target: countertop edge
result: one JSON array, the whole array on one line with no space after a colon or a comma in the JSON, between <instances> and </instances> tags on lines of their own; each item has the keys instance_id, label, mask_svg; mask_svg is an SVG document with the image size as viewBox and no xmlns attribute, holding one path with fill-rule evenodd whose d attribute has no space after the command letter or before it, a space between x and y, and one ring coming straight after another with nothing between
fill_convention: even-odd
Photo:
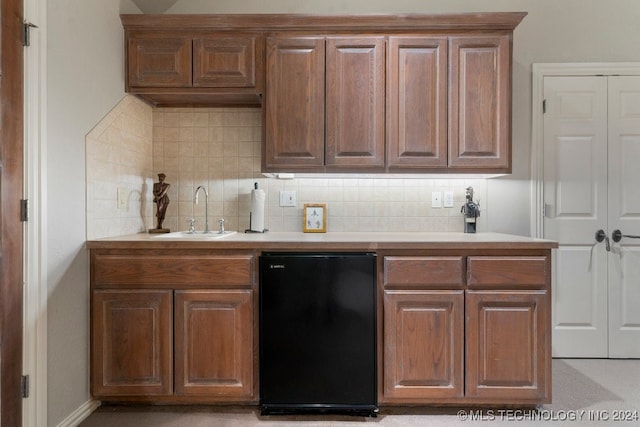
<instances>
[{"instance_id":1,"label":"countertop edge","mask_svg":"<svg viewBox=\"0 0 640 427\"><path fill-rule=\"evenodd\" d=\"M216 240L210 241L168 240L156 240L140 235L124 236L86 241L86 249L198 249L284 251L308 251L315 250L338 251L370 251L393 250L472 249L484 250L489 249L517 249L521 250L532 249L553 249L558 247L558 243L554 241L504 234L490 233L466 236L454 232L448 240L446 233L434 233L435 238L430 238L430 233L424 233L424 238L416 237L406 240L389 238L389 234L377 239L375 233L371 233L371 237L366 239L348 240L323 240L321 236L314 240L304 240L301 234L301 240L279 239L276 233L273 238L250 240Z\"/></svg>"}]
</instances>

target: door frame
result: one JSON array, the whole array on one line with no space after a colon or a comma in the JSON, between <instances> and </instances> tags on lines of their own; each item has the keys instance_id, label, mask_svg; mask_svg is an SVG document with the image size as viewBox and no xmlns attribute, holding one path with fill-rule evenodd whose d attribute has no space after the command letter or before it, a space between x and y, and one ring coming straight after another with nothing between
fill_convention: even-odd
<instances>
[{"instance_id":1,"label":"door frame","mask_svg":"<svg viewBox=\"0 0 640 427\"><path fill-rule=\"evenodd\" d=\"M544 199L543 182L544 177L543 148L544 150L543 115L544 85L544 78L548 76L586 76L609 75L640 75L640 62L628 63L533 63L532 68L532 120L531 175L531 207L534 213L531 217L530 229L531 237L544 238Z\"/></svg>"},{"instance_id":2,"label":"door frame","mask_svg":"<svg viewBox=\"0 0 640 427\"><path fill-rule=\"evenodd\" d=\"M46 90L47 86L46 69L47 52L46 47L46 0L24 0L24 18L38 27L31 30L30 45L24 52L24 187L25 197L29 202L29 216L24 232L24 289L23 373L29 376L29 397L23 400L23 427L45 426L47 422L47 310L48 288L46 273L46 242L47 230L42 225L46 224L47 169L46 164Z\"/></svg>"}]
</instances>

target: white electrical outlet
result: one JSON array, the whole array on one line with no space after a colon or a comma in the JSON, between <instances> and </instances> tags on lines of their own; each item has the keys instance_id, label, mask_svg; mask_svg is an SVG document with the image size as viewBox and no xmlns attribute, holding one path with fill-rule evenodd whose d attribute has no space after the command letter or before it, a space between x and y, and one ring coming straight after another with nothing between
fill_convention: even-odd
<instances>
[{"instance_id":1,"label":"white electrical outlet","mask_svg":"<svg viewBox=\"0 0 640 427\"><path fill-rule=\"evenodd\" d=\"M117 209L122 210L126 210L127 208L127 189L123 187L118 187L117 190Z\"/></svg>"},{"instance_id":2,"label":"white electrical outlet","mask_svg":"<svg viewBox=\"0 0 640 427\"><path fill-rule=\"evenodd\" d=\"M296 207L297 204L296 191L280 191L280 206L283 207Z\"/></svg>"},{"instance_id":3,"label":"white electrical outlet","mask_svg":"<svg viewBox=\"0 0 640 427\"><path fill-rule=\"evenodd\" d=\"M445 191L444 196L444 207L446 208L450 208L454 206L454 198L453 191Z\"/></svg>"},{"instance_id":4,"label":"white electrical outlet","mask_svg":"<svg viewBox=\"0 0 640 427\"><path fill-rule=\"evenodd\" d=\"M441 208L442 206L442 193L440 192L432 192L432 207L435 208Z\"/></svg>"}]
</instances>

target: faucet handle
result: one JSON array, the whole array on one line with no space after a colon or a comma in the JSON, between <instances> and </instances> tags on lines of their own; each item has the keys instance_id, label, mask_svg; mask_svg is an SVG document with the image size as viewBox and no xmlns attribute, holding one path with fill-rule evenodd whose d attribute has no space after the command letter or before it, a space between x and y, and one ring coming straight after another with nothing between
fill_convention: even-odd
<instances>
[{"instance_id":1,"label":"faucet handle","mask_svg":"<svg viewBox=\"0 0 640 427\"><path fill-rule=\"evenodd\" d=\"M219 228L218 233L220 233L221 234L225 232L224 224L225 220L226 219L222 218L218 220L219 224Z\"/></svg>"},{"instance_id":2,"label":"faucet handle","mask_svg":"<svg viewBox=\"0 0 640 427\"><path fill-rule=\"evenodd\" d=\"M188 233L191 234L195 233L195 219L193 218L189 219L187 221L188 225L189 223Z\"/></svg>"}]
</instances>

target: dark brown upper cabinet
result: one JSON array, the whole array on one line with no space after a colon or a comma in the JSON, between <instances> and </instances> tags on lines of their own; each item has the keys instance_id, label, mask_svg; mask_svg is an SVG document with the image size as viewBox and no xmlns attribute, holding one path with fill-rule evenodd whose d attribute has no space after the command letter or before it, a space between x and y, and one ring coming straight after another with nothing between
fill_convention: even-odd
<instances>
[{"instance_id":1,"label":"dark brown upper cabinet","mask_svg":"<svg viewBox=\"0 0 640 427\"><path fill-rule=\"evenodd\" d=\"M323 37L295 37L277 38L269 37L267 41L267 73L265 115L265 129L263 153L263 169L267 170L292 167L297 170L320 171L324 168L325 80L324 76L325 58L325 42Z\"/></svg>"},{"instance_id":2,"label":"dark brown upper cabinet","mask_svg":"<svg viewBox=\"0 0 640 427\"><path fill-rule=\"evenodd\" d=\"M143 88L192 87L192 75L191 71L192 57L191 38L178 36L172 37L164 34L152 33L136 33L129 35L127 41L127 80L129 89L137 87Z\"/></svg>"},{"instance_id":3,"label":"dark brown upper cabinet","mask_svg":"<svg viewBox=\"0 0 640 427\"><path fill-rule=\"evenodd\" d=\"M268 37L267 42L267 72L265 118L264 171L280 170L309 172L340 170L367 170L384 168L384 131L385 103L384 89L385 39L379 36L339 37Z\"/></svg>"},{"instance_id":4,"label":"dark brown upper cabinet","mask_svg":"<svg viewBox=\"0 0 640 427\"><path fill-rule=\"evenodd\" d=\"M215 27L205 30L191 29L187 22L167 20L168 15L151 17L144 15L123 15L122 19L125 30L126 54L126 91L134 94L155 106L186 106L260 106L264 83L264 39L260 33L237 31L216 31Z\"/></svg>"},{"instance_id":5,"label":"dark brown upper cabinet","mask_svg":"<svg viewBox=\"0 0 640 427\"><path fill-rule=\"evenodd\" d=\"M262 172L292 172L511 173L511 88L513 31L527 13L518 12L442 15L383 15L337 16L278 14L242 15L122 15L127 53L126 90L157 106L262 106L264 115L262 157Z\"/></svg>"},{"instance_id":6,"label":"dark brown upper cabinet","mask_svg":"<svg viewBox=\"0 0 640 427\"><path fill-rule=\"evenodd\" d=\"M236 35L221 35L205 36L193 39L193 86L200 87L231 88L256 88L256 56L257 46L260 42L255 35Z\"/></svg>"},{"instance_id":7,"label":"dark brown upper cabinet","mask_svg":"<svg viewBox=\"0 0 640 427\"><path fill-rule=\"evenodd\" d=\"M444 36L390 36L387 72L388 84L387 91L389 109L388 115L387 163L390 170L403 171L403 170L442 169L447 168L447 114L448 96L447 92L448 50L448 39Z\"/></svg>"},{"instance_id":8,"label":"dark brown upper cabinet","mask_svg":"<svg viewBox=\"0 0 640 427\"><path fill-rule=\"evenodd\" d=\"M380 170L384 169L385 115L385 38L381 36L364 36L360 37L328 37L326 43L326 116L325 161L328 172L334 168L343 169L376 169Z\"/></svg>"},{"instance_id":9,"label":"dark brown upper cabinet","mask_svg":"<svg viewBox=\"0 0 640 427\"><path fill-rule=\"evenodd\" d=\"M388 93L389 103L387 153L387 163L389 171L482 172L511 173L511 91L511 33L501 33L496 35L426 36L389 36Z\"/></svg>"},{"instance_id":10,"label":"dark brown upper cabinet","mask_svg":"<svg viewBox=\"0 0 640 427\"><path fill-rule=\"evenodd\" d=\"M458 36L450 38L450 60L449 137L449 168L469 170L490 169L511 173L511 34L490 35Z\"/></svg>"}]
</instances>

